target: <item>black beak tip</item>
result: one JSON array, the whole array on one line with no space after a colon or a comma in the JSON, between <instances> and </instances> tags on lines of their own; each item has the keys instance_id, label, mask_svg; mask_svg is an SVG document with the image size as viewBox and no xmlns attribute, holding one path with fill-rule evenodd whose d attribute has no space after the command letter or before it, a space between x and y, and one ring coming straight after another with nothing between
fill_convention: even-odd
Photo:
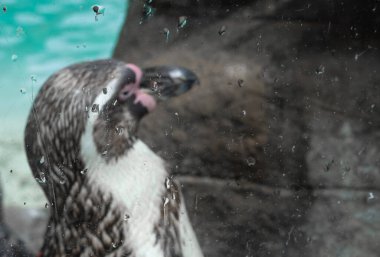
<instances>
[{"instance_id":1,"label":"black beak tip","mask_svg":"<svg viewBox=\"0 0 380 257\"><path fill-rule=\"evenodd\" d=\"M197 78L196 74L189 70L187 70L188 74L184 76L188 79L186 80L193 85L200 85L200 81L198 77Z\"/></svg>"},{"instance_id":2,"label":"black beak tip","mask_svg":"<svg viewBox=\"0 0 380 257\"><path fill-rule=\"evenodd\" d=\"M179 72L181 72L182 73L180 77L183 84L184 85L185 85L187 90L186 91L191 89L194 85L200 85L200 81L198 77L197 77L195 73L185 68L179 68Z\"/></svg>"},{"instance_id":3,"label":"black beak tip","mask_svg":"<svg viewBox=\"0 0 380 257\"><path fill-rule=\"evenodd\" d=\"M144 72L142 87L147 87L148 83L143 82L146 81L154 81L159 88L157 90L160 94L160 99L166 99L166 98L180 95L188 91L195 85L199 85L200 83L199 79L194 72L186 68L181 67L169 66L159 66L145 69Z\"/></svg>"}]
</instances>

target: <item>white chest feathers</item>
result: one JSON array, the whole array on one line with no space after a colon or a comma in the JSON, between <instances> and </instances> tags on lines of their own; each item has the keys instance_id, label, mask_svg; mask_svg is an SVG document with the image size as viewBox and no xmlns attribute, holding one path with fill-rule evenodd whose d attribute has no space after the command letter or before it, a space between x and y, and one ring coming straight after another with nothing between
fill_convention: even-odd
<instances>
[{"instance_id":1,"label":"white chest feathers","mask_svg":"<svg viewBox=\"0 0 380 257\"><path fill-rule=\"evenodd\" d=\"M136 257L165 257L160 245L156 243L156 235L153 233L154 227L159 221L161 217L161 208L163 204L163 197L166 191L165 180L169 175L163 160L141 141L137 140L125 155L121 156L116 160L112 160L107 163L103 157L97 152L93 137L93 124L98 114L90 112L85 131L81 139L81 156L87 168L87 179L91 186L100 190L106 194L111 195L114 202L120 210L125 210L125 214L128 219L125 229L129 239L128 242ZM184 204L181 204L180 210L179 227L179 233L184 257L201 257L203 256L187 216ZM104 105L107 99L101 94L95 101L100 106ZM112 90L113 84L110 82L109 89Z\"/></svg>"},{"instance_id":2,"label":"white chest feathers","mask_svg":"<svg viewBox=\"0 0 380 257\"><path fill-rule=\"evenodd\" d=\"M87 174L88 182L94 187L107 194L112 195L112 198L120 209L125 211L125 215L128 224L126 233L131 240L128 240L137 256L162 256L162 252L159 245L155 244L156 236L153 232L154 225L158 223L161 215L162 197L165 191L165 180L168 175L163 160L153 152L142 142L138 139L128 153L121 157L116 161L111 161L108 163L98 154L93 155L89 152L83 151L82 155L87 165ZM139 250L144 251L144 254L138 254Z\"/></svg>"},{"instance_id":3,"label":"white chest feathers","mask_svg":"<svg viewBox=\"0 0 380 257\"><path fill-rule=\"evenodd\" d=\"M114 200L127 207L131 214L139 211L141 206L145 211L150 205L159 206L156 201L162 203L161 197L164 192L165 179L168 175L163 160L153 152L142 142L139 139L128 152L127 154L119 158L115 161L111 160L108 164L100 155L97 159L90 162L86 162L88 171L87 173L89 181L92 185L100 187L102 191L111 193Z\"/></svg>"},{"instance_id":4,"label":"white chest feathers","mask_svg":"<svg viewBox=\"0 0 380 257\"><path fill-rule=\"evenodd\" d=\"M165 257L160 244L156 243L156 236L153 232L155 226L161 217L161 208L163 204L163 196L166 190L165 183L168 174L163 160L154 153L142 142L138 140L124 157L119 158L117 162L111 162L107 164L102 157L97 154L98 158L93 159L89 163L86 159L88 166L87 176L91 185L98 188L103 192L111 194L113 199L119 207L126 210L128 217L126 232L129 238L128 242L136 257ZM193 230L188 218L185 206L182 202L180 208L179 229L179 233L183 257L203 257L200 248Z\"/></svg>"}]
</instances>

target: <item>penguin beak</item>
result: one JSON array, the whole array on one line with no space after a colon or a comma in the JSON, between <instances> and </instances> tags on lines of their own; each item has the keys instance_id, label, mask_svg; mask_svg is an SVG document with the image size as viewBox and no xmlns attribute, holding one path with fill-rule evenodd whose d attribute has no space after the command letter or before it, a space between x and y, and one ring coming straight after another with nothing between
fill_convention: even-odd
<instances>
[{"instance_id":1,"label":"penguin beak","mask_svg":"<svg viewBox=\"0 0 380 257\"><path fill-rule=\"evenodd\" d=\"M143 75L140 86L140 89L154 96L159 100L165 100L171 97L177 96L182 94L186 92L192 88L194 84L199 84L199 80L197 76L193 72L188 69L180 67L170 66L159 66L155 67L151 67L143 69Z\"/></svg>"}]
</instances>

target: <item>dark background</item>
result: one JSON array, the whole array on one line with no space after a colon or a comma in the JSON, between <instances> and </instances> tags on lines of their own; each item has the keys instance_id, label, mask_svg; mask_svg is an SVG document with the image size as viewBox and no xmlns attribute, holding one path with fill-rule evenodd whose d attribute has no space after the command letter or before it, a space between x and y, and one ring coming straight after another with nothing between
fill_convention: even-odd
<instances>
[{"instance_id":1,"label":"dark background","mask_svg":"<svg viewBox=\"0 0 380 257\"><path fill-rule=\"evenodd\" d=\"M153 14L147 16L144 10L144 1L130 1L127 18L114 53L115 58L145 66L164 64L182 65L195 71L200 77L201 85L181 97L165 103L143 121L140 131L141 138L171 164L172 169L182 183L189 213L205 255L210 257L227 256L245 257L258 256L313 256L376 257L380 251L380 145L380 60L379 51L380 1L339 1L295 1L169 0L155 0L145 6L153 8ZM34 230L16 219L11 226L26 239L35 238ZM182 28L178 28L178 18L187 16L187 24ZM164 31L171 31L167 41ZM6 210L5 215L11 215L12 211Z\"/></svg>"},{"instance_id":2,"label":"dark background","mask_svg":"<svg viewBox=\"0 0 380 257\"><path fill-rule=\"evenodd\" d=\"M131 2L129 13L114 54L116 58L146 66L156 64L176 64L191 68L200 76L201 86L184 96L166 104L145 120L141 130L141 137L163 157L170 162L183 183L189 211L206 256L377 256L380 251L380 169L379 134L380 116L380 70L379 41L380 1L237 1L229 0L219 1L191 0L183 1L155 0L150 6L156 10L151 17L143 16L143 1ZM188 16L188 22L184 28L177 29L179 16ZM165 40L164 28L170 31L169 42Z\"/></svg>"}]
</instances>

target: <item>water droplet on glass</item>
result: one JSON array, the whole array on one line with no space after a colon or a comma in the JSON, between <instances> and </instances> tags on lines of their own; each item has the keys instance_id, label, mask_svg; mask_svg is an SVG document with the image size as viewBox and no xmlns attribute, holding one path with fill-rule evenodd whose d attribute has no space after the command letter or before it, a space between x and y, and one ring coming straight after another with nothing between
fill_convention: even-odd
<instances>
[{"instance_id":1,"label":"water droplet on glass","mask_svg":"<svg viewBox=\"0 0 380 257\"><path fill-rule=\"evenodd\" d=\"M116 99L113 104L114 107L117 103L117 99Z\"/></svg>"},{"instance_id":2,"label":"water droplet on glass","mask_svg":"<svg viewBox=\"0 0 380 257\"><path fill-rule=\"evenodd\" d=\"M175 112L174 114L175 116L179 116L178 112Z\"/></svg>"},{"instance_id":3,"label":"water droplet on glass","mask_svg":"<svg viewBox=\"0 0 380 257\"><path fill-rule=\"evenodd\" d=\"M248 157L246 160L247 164L249 167L253 167L256 163L256 159L252 157Z\"/></svg>"},{"instance_id":4,"label":"water droplet on glass","mask_svg":"<svg viewBox=\"0 0 380 257\"><path fill-rule=\"evenodd\" d=\"M331 168L335 161L333 158L332 160L327 163L324 168L325 172L328 172Z\"/></svg>"},{"instance_id":5,"label":"water droplet on glass","mask_svg":"<svg viewBox=\"0 0 380 257\"><path fill-rule=\"evenodd\" d=\"M375 108L375 104L371 104L370 108L371 106L371 109Z\"/></svg>"},{"instance_id":6,"label":"water droplet on glass","mask_svg":"<svg viewBox=\"0 0 380 257\"><path fill-rule=\"evenodd\" d=\"M65 184L66 182L66 180L64 179L62 179L58 182L61 184Z\"/></svg>"},{"instance_id":7,"label":"water droplet on glass","mask_svg":"<svg viewBox=\"0 0 380 257\"><path fill-rule=\"evenodd\" d=\"M27 92L25 88L21 88L20 91L21 94L26 94L26 92Z\"/></svg>"},{"instance_id":8,"label":"water droplet on glass","mask_svg":"<svg viewBox=\"0 0 380 257\"><path fill-rule=\"evenodd\" d=\"M105 10L105 7L100 5L94 5L91 7L95 14L99 15L100 14L104 14Z\"/></svg>"},{"instance_id":9,"label":"water droplet on glass","mask_svg":"<svg viewBox=\"0 0 380 257\"><path fill-rule=\"evenodd\" d=\"M19 37L23 36L25 34L24 29L20 26L18 26L16 30L16 36Z\"/></svg>"},{"instance_id":10,"label":"water droplet on glass","mask_svg":"<svg viewBox=\"0 0 380 257\"><path fill-rule=\"evenodd\" d=\"M45 161L45 157L43 155L40 160L40 164L43 164Z\"/></svg>"},{"instance_id":11,"label":"water droplet on glass","mask_svg":"<svg viewBox=\"0 0 380 257\"><path fill-rule=\"evenodd\" d=\"M169 177L168 176L165 180L165 185L167 189L170 189L171 187L171 178Z\"/></svg>"},{"instance_id":12,"label":"water droplet on glass","mask_svg":"<svg viewBox=\"0 0 380 257\"><path fill-rule=\"evenodd\" d=\"M246 110L242 110L242 115L245 116L246 116L247 112L246 114Z\"/></svg>"},{"instance_id":13,"label":"water droplet on glass","mask_svg":"<svg viewBox=\"0 0 380 257\"><path fill-rule=\"evenodd\" d=\"M374 194L372 193L374 192L369 192L368 195L367 200L371 200L375 198Z\"/></svg>"},{"instance_id":14,"label":"water droplet on glass","mask_svg":"<svg viewBox=\"0 0 380 257\"><path fill-rule=\"evenodd\" d=\"M243 87L244 85L244 80L242 79L238 79L238 81L237 82L239 87Z\"/></svg>"},{"instance_id":15,"label":"water droplet on glass","mask_svg":"<svg viewBox=\"0 0 380 257\"><path fill-rule=\"evenodd\" d=\"M218 33L220 36L224 35L226 31L226 26L223 25L219 30Z\"/></svg>"},{"instance_id":16,"label":"water droplet on glass","mask_svg":"<svg viewBox=\"0 0 380 257\"><path fill-rule=\"evenodd\" d=\"M164 28L163 31L163 35L164 33L166 40L166 44L169 40L170 30L168 28Z\"/></svg>"},{"instance_id":17,"label":"water droplet on glass","mask_svg":"<svg viewBox=\"0 0 380 257\"><path fill-rule=\"evenodd\" d=\"M118 135L122 135L124 132L124 127L117 127L115 128Z\"/></svg>"},{"instance_id":18,"label":"water droplet on glass","mask_svg":"<svg viewBox=\"0 0 380 257\"><path fill-rule=\"evenodd\" d=\"M180 29L186 26L187 22L187 17L185 16L180 16L178 19L178 29Z\"/></svg>"},{"instance_id":19,"label":"water droplet on glass","mask_svg":"<svg viewBox=\"0 0 380 257\"><path fill-rule=\"evenodd\" d=\"M158 84L156 81L153 81L152 90L154 92L158 92L159 89Z\"/></svg>"},{"instance_id":20,"label":"water droplet on glass","mask_svg":"<svg viewBox=\"0 0 380 257\"><path fill-rule=\"evenodd\" d=\"M37 82L37 76L35 75L31 75L30 78L33 83Z\"/></svg>"},{"instance_id":21,"label":"water droplet on glass","mask_svg":"<svg viewBox=\"0 0 380 257\"><path fill-rule=\"evenodd\" d=\"M100 15L100 14L104 15L105 11L105 7L100 5L93 5L91 8L95 14L95 21L98 21L98 15Z\"/></svg>"},{"instance_id":22,"label":"water droplet on glass","mask_svg":"<svg viewBox=\"0 0 380 257\"><path fill-rule=\"evenodd\" d=\"M107 94L108 91L107 88L103 88L102 90L103 94Z\"/></svg>"},{"instance_id":23,"label":"water droplet on glass","mask_svg":"<svg viewBox=\"0 0 380 257\"><path fill-rule=\"evenodd\" d=\"M49 203L45 203L45 208L48 208L49 205L47 204Z\"/></svg>"},{"instance_id":24,"label":"water droplet on glass","mask_svg":"<svg viewBox=\"0 0 380 257\"><path fill-rule=\"evenodd\" d=\"M25 205L26 205L26 202L22 203Z\"/></svg>"},{"instance_id":25,"label":"water droplet on glass","mask_svg":"<svg viewBox=\"0 0 380 257\"><path fill-rule=\"evenodd\" d=\"M126 221L131 217L127 214L125 214L123 219L125 220L123 221Z\"/></svg>"},{"instance_id":26,"label":"water droplet on glass","mask_svg":"<svg viewBox=\"0 0 380 257\"><path fill-rule=\"evenodd\" d=\"M86 43L83 43L82 46L84 48L88 47L87 46Z\"/></svg>"},{"instance_id":27,"label":"water droplet on glass","mask_svg":"<svg viewBox=\"0 0 380 257\"><path fill-rule=\"evenodd\" d=\"M88 169L83 169L85 170L81 170L80 172L83 176L84 175L87 173Z\"/></svg>"},{"instance_id":28,"label":"water droplet on glass","mask_svg":"<svg viewBox=\"0 0 380 257\"><path fill-rule=\"evenodd\" d=\"M102 151L102 155L106 155L108 152L106 149L103 153Z\"/></svg>"},{"instance_id":29,"label":"water droplet on glass","mask_svg":"<svg viewBox=\"0 0 380 257\"><path fill-rule=\"evenodd\" d=\"M99 104L93 104L92 108L91 109L92 112L99 112Z\"/></svg>"},{"instance_id":30,"label":"water droplet on glass","mask_svg":"<svg viewBox=\"0 0 380 257\"><path fill-rule=\"evenodd\" d=\"M165 197L163 200L163 202L164 208L169 202L169 198Z\"/></svg>"},{"instance_id":31,"label":"water droplet on glass","mask_svg":"<svg viewBox=\"0 0 380 257\"><path fill-rule=\"evenodd\" d=\"M293 145L291 149L291 150L294 154L295 150L295 145Z\"/></svg>"},{"instance_id":32,"label":"water droplet on glass","mask_svg":"<svg viewBox=\"0 0 380 257\"><path fill-rule=\"evenodd\" d=\"M325 71L325 67L322 65L320 65L315 71L316 74L319 75L323 74Z\"/></svg>"},{"instance_id":33,"label":"water droplet on glass","mask_svg":"<svg viewBox=\"0 0 380 257\"><path fill-rule=\"evenodd\" d=\"M154 15L155 10L152 6L148 5L153 1L145 1L145 3L143 7L142 17L141 18L139 23L142 24L149 18Z\"/></svg>"},{"instance_id":34,"label":"water droplet on glass","mask_svg":"<svg viewBox=\"0 0 380 257\"><path fill-rule=\"evenodd\" d=\"M113 242L112 243L112 247L115 248L117 247L117 243Z\"/></svg>"},{"instance_id":35,"label":"water droplet on glass","mask_svg":"<svg viewBox=\"0 0 380 257\"><path fill-rule=\"evenodd\" d=\"M153 15L154 10L150 5L146 4L144 6L144 15L146 18Z\"/></svg>"},{"instance_id":36,"label":"water droplet on glass","mask_svg":"<svg viewBox=\"0 0 380 257\"><path fill-rule=\"evenodd\" d=\"M7 7L5 6L4 5L2 9L4 13L7 11Z\"/></svg>"},{"instance_id":37,"label":"water droplet on glass","mask_svg":"<svg viewBox=\"0 0 380 257\"><path fill-rule=\"evenodd\" d=\"M18 58L19 57L15 54L14 53L11 57L11 60L14 62L16 62Z\"/></svg>"},{"instance_id":38,"label":"water droplet on glass","mask_svg":"<svg viewBox=\"0 0 380 257\"><path fill-rule=\"evenodd\" d=\"M40 172L39 176L40 175L39 179L38 177L35 178L38 183L42 184L46 183L46 178L43 172Z\"/></svg>"}]
</instances>

